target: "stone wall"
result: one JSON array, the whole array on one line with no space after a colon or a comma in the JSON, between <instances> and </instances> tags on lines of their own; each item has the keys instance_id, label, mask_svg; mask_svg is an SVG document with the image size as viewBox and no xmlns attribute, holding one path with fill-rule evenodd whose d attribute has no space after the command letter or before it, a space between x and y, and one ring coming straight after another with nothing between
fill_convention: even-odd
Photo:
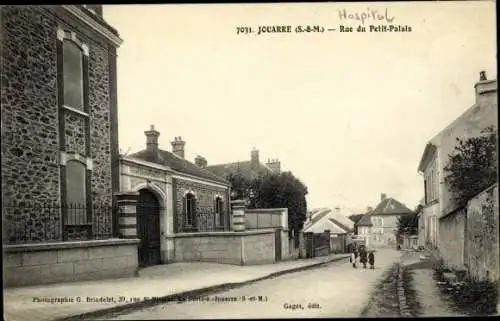
<instances>
[{"instance_id":1,"label":"stone wall","mask_svg":"<svg viewBox=\"0 0 500 321\"><path fill-rule=\"evenodd\" d=\"M465 234L466 209L460 209L439 220L439 251L441 256L444 261L446 267L452 270L459 270L464 269L464 250Z\"/></svg>"},{"instance_id":2,"label":"stone wall","mask_svg":"<svg viewBox=\"0 0 500 321\"><path fill-rule=\"evenodd\" d=\"M246 235L241 238L243 246L242 257L243 255L243 264L247 265L260 264L265 264L274 263L276 254L275 249L276 246L281 246L281 244L275 244L275 230L265 230L257 234L250 234ZM283 248L280 253L283 255Z\"/></svg>"},{"instance_id":3,"label":"stone wall","mask_svg":"<svg viewBox=\"0 0 500 321\"><path fill-rule=\"evenodd\" d=\"M213 225L219 221L215 214L215 201L216 195L221 196L224 205L225 225L225 229L229 228L229 193L228 189L190 181L177 178L173 179L174 197L174 208L175 232L182 232L185 218L183 214L183 203L184 195L188 192L194 192L196 199L196 223L199 232L214 230L216 226Z\"/></svg>"},{"instance_id":4,"label":"stone wall","mask_svg":"<svg viewBox=\"0 0 500 321\"><path fill-rule=\"evenodd\" d=\"M109 240L78 242L51 243L31 245L4 246L4 287L46 284L60 282L97 280L109 278L131 277L136 275L138 266L137 255L137 240L124 240L115 239Z\"/></svg>"},{"instance_id":5,"label":"stone wall","mask_svg":"<svg viewBox=\"0 0 500 321\"><path fill-rule=\"evenodd\" d=\"M1 6L1 16L2 57L1 64L2 145L2 202L18 200L45 202L59 202L59 163L58 116L57 85L56 42L57 22L45 8L34 6Z\"/></svg>"},{"instance_id":6,"label":"stone wall","mask_svg":"<svg viewBox=\"0 0 500 321\"><path fill-rule=\"evenodd\" d=\"M275 258L274 235L274 230L262 230L258 231L230 232L183 233L175 235L175 248L174 261L193 261L212 262L241 265L256 264L273 263Z\"/></svg>"},{"instance_id":7,"label":"stone wall","mask_svg":"<svg viewBox=\"0 0 500 321\"><path fill-rule=\"evenodd\" d=\"M2 56L1 62L2 148L2 203L30 201L37 204L60 203L61 199L60 162L62 151L75 152L92 159L92 169L89 183L91 194L86 197L94 204L112 205L113 181L118 178L112 176L112 150L116 149L117 141L112 139L111 126L117 119L111 119L110 111L111 107L110 96L115 87L110 80L110 58L111 45L93 31L67 13L59 6L48 7L34 6L1 6ZM88 138L85 128L85 117L64 109L65 128L60 126L59 119L57 52L57 35L59 26L66 30L75 32L78 38L89 47L88 69L88 91L89 111L88 115L90 126ZM6 233L12 235L25 228L27 216L33 222L31 234L44 234L39 230L46 228L42 222L48 218L40 211L27 213L24 218L20 215L14 217L8 216L4 218ZM110 212L105 215L93 215L93 221L99 221L99 226L109 225L106 229L111 237L112 216ZM61 239L61 233L57 233L57 239ZM78 232L73 236L79 238Z\"/></svg>"},{"instance_id":8,"label":"stone wall","mask_svg":"<svg viewBox=\"0 0 500 321\"><path fill-rule=\"evenodd\" d=\"M470 275L475 278L481 280L487 279L495 281L500 279L499 270L499 220L498 197L498 184L484 191L468 202L467 209L467 232L466 249L467 261Z\"/></svg>"}]
</instances>

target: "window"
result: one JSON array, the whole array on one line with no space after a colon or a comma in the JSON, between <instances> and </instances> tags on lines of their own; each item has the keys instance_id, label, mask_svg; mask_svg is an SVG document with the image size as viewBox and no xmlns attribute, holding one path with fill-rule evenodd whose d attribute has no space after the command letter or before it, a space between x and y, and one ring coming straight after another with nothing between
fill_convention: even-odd
<instances>
[{"instance_id":1,"label":"window","mask_svg":"<svg viewBox=\"0 0 500 321\"><path fill-rule=\"evenodd\" d=\"M74 42L70 40L65 40L63 43L63 77L64 99L64 105L83 111L84 110L83 77L83 60L82 49Z\"/></svg>"},{"instance_id":2,"label":"window","mask_svg":"<svg viewBox=\"0 0 500 321\"><path fill-rule=\"evenodd\" d=\"M429 202L428 187L427 178L425 178L424 181L424 196L425 204L428 204Z\"/></svg>"},{"instance_id":3,"label":"window","mask_svg":"<svg viewBox=\"0 0 500 321\"><path fill-rule=\"evenodd\" d=\"M78 160L71 160L66 163L66 196L67 210L66 214L67 216L66 223L69 225L87 224L86 199L86 166Z\"/></svg>"},{"instance_id":4,"label":"window","mask_svg":"<svg viewBox=\"0 0 500 321\"><path fill-rule=\"evenodd\" d=\"M215 202L215 215L218 216L218 222L219 226L224 226L224 219L223 206L223 202L221 197L216 197Z\"/></svg>"},{"instance_id":5,"label":"window","mask_svg":"<svg viewBox=\"0 0 500 321\"><path fill-rule=\"evenodd\" d=\"M194 226L195 224L196 206L195 202L196 200L194 194L190 193L187 193L185 197L185 209L186 221L186 225L190 226Z\"/></svg>"}]
</instances>

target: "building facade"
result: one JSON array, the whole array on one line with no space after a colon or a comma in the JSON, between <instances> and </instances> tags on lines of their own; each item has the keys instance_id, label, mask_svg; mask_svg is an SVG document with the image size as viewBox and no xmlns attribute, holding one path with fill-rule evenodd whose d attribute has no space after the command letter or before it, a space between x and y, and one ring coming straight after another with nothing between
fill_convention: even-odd
<instances>
[{"instance_id":1,"label":"building facade","mask_svg":"<svg viewBox=\"0 0 500 321\"><path fill-rule=\"evenodd\" d=\"M159 148L158 139L160 134L152 125L150 130L145 131L146 139L146 148L140 151L127 156L121 156L120 161L121 180L120 185L122 192L137 192L139 197L137 207L137 237L142 240L139 250L139 265L146 266L175 261L175 239L179 234L227 231L231 230L230 191L230 183L205 169L198 156L193 163L184 158L186 142L180 137L175 137L171 143L172 147L172 152ZM136 230L132 226L132 235Z\"/></svg>"},{"instance_id":2,"label":"building facade","mask_svg":"<svg viewBox=\"0 0 500 321\"><path fill-rule=\"evenodd\" d=\"M498 111L497 98L497 79L488 80L485 73L481 71L479 80L475 85L475 104L469 108L453 122L429 141L425 148L418 167L418 171L424 178L425 205L420 216L423 226L424 243L426 247L436 249L440 247L439 243L443 240L440 235L440 219L454 211L457 205L454 201L450 189L445 182L445 173L444 169L448 163L449 157L454 151L458 138L463 140L480 135L482 130L490 126L497 128Z\"/></svg>"},{"instance_id":3,"label":"building facade","mask_svg":"<svg viewBox=\"0 0 500 321\"><path fill-rule=\"evenodd\" d=\"M367 212L360 220L357 224L358 228L358 237L364 239L368 248L381 248L388 247L395 248L398 243L398 218L403 215L413 214L413 212L402 203L382 193L380 202L374 209Z\"/></svg>"},{"instance_id":4,"label":"building facade","mask_svg":"<svg viewBox=\"0 0 500 321\"><path fill-rule=\"evenodd\" d=\"M63 271L57 276L58 280L89 278L91 273L97 278L113 275L111 259L95 264L97 271L109 270L95 274L92 268L74 270L72 263L44 248L45 243L80 241L81 246L86 247L96 239L112 239L116 234L116 215L113 204L113 193L119 189L116 78L117 49L122 42L117 31L104 21L100 5L65 5L61 6L1 6L1 56L2 152L2 211L4 226L4 250L14 260L7 274L7 284L29 284L54 280L50 273L52 267L65 263ZM28 260L15 262L19 256L39 255L44 258L45 266L34 264L27 266ZM134 270L134 252L128 247L130 262L122 265ZM89 249L82 249L81 261L85 262ZM34 245L38 251L21 254ZM32 271L19 277L21 269ZM119 242L102 243L117 247Z\"/></svg>"}]
</instances>

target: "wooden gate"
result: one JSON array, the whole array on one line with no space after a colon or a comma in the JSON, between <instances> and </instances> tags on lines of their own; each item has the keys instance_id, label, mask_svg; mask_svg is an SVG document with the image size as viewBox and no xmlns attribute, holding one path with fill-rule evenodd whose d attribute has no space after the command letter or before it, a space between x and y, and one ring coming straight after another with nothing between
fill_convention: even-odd
<instances>
[{"instance_id":1,"label":"wooden gate","mask_svg":"<svg viewBox=\"0 0 500 321\"><path fill-rule=\"evenodd\" d=\"M282 253L281 254L282 246L281 233L281 229L277 228L276 230L275 228L275 262L281 261Z\"/></svg>"},{"instance_id":2,"label":"wooden gate","mask_svg":"<svg viewBox=\"0 0 500 321\"><path fill-rule=\"evenodd\" d=\"M145 189L139 192L139 200L137 206L137 232L141 241L138 248L138 261L140 267L145 267L160 264L161 262L160 249L160 205L158 200L154 194L150 191Z\"/></svg>"}]
</instances>

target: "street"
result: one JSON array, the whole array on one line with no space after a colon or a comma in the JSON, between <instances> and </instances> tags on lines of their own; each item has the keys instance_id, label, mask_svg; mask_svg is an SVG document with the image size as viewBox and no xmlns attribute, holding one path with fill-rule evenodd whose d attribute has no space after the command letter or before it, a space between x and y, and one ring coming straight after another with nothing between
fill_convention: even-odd
<instances>
[{"instance_id":1,"label":"street","mask_svg":"<svg viewBox=\"0 0 500 321\"><path fill-rule=\"evenodd\" d=\"M395 262L400 259L400 252L390 249L376 251L376 265L374 270L361 268L353 269L348 259L331 263L326 266L289 274L272 279L262 281L238 288L208 296L209 301L193 300L180 303L175 302L162 304L127 314L107 317L107 320L165 319L252 318L298 318L321 317L358 317L368 301L374 287L387 269ZM259 295L263 301L258 300ZM253 296L256 300L252 301Z\"/></svg>"}]
</instances>

